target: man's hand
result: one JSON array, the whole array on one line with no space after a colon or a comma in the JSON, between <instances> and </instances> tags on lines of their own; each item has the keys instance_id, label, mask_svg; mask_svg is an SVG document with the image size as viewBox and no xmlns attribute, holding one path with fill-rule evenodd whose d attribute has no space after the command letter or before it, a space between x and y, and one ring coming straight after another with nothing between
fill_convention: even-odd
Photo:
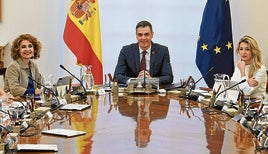
<instances>
[{"instance_id":1,"label":"man's hand","mask_svg":"<svg viewBox=\"0 0 268 154\"><path fill-rule=\"evenodd\" d=\"M139 74L137 78L141 79L142 78L144 77L144 72L145 74L146 79L147 78L151 78L151 76L149 72L142 70L144 71L140 71Z\"/></svg>"}]
</instances>

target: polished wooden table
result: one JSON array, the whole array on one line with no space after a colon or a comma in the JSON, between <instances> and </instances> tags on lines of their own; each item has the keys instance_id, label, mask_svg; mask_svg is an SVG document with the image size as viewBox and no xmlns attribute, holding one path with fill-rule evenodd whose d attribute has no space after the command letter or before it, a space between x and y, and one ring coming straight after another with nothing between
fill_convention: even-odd
<instances>
[{"instance_id":1,"label":"polished wooden table","mask_svg":"<svg viewBox=\"0 0 268 154\"><path fill-rule=\"evenodd\" d=\"M79 112L62 112L54 113L58 120L52 121L49 127L46 120L41 120L38 127L41 129L60 128L79 130L85 131L87 135L69 138L45 135L39 133L31 137L19 137L19 143L48 143L57 144L59 150L58 153L71 154L79 153L80 154L103 154L120 153L135 154L139 153L144 154L156 154L160 153L167 154L184 154L189 153L193 154L220 153L233 154L238 153L249 154L256 153L257 139L245 128L225 114L216 112L204 112L208 111L205 104L183 99L173 94L162 96L157 94L149 95L117 95L107 94L103 96L88 95L88 103L92 103L92 108Z\"/></svg>"}]
</instances>

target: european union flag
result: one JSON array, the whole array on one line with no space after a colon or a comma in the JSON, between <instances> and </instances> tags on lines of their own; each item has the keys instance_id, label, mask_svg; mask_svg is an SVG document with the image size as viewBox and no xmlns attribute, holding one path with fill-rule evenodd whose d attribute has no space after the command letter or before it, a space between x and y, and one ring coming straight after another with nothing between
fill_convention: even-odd
<instances>
[{"instance_id":1,"label":"european union flag","mask_svg":"<svg viewBox=\"0 0 268 154\"><path fill-rule=\"evenodd\" d=\"M230 9L229 0L207 0L207 2L203 14L202 22L201 23L199 37L197 45L196 60L196 64L209 88L212 88L214 84L214 74L221 73L227 74L231 77L233 73L234 69L233 51L233 47L232 30ZM208 71L213 67L215 68L209 72Z\"/></svg>"}]
</instances>

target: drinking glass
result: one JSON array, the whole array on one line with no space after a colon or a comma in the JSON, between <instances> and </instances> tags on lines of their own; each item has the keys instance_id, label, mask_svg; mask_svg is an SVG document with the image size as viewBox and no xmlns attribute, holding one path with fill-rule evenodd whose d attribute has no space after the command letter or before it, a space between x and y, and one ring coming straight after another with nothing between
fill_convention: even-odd
<instances>
[{"instance_id":1,"label":"drinking glass","mask_svg":"<svg viewBox=\"0 0 268 154\"><path fill-rule=\"evenodd\" d=\"M27 106L30 106L30 110L33 111L34 109L34 94L26 94L26 98Z\"/></svg>"}]
</instances>

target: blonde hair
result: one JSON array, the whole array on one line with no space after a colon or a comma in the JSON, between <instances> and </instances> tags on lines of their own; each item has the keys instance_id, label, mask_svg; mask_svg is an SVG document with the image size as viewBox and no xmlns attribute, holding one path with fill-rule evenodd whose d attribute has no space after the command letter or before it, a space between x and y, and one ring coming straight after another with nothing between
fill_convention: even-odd
<instances>
[{"instance_id":1,"label":"blonde hair","mask_svg":"<svg viewBox=\"0 0 268 154\"><path fill-rule=\"evenodd\" d=\"M14 40L11 48L11 56L13 60L16 60L20 58L19 50L21 42L24 40L27 40L33 44L34 52L34 57L32 58L36 59L40 57L41 48L42 48L40 41L37 40L37 38L29 34L22 34Z\"/></svg>"},{"instance_id":2,"label":"blonde hair","mask_svg":"<svg viewBox=\"0 0 268 154\"><path fill-rule=\"evenodd\" d=\"M253 38L247 35L244 36L240 39L236 48L236 53L239 54L239 48L241 43L245 43L249 46L250 50L252 53L251 61L250 66L250 68L248 76L249 78L253 77L253 76L259 68L261 68L262 65L261 52L258 46L257 41Z\"/></svg>"}]
</instances>

